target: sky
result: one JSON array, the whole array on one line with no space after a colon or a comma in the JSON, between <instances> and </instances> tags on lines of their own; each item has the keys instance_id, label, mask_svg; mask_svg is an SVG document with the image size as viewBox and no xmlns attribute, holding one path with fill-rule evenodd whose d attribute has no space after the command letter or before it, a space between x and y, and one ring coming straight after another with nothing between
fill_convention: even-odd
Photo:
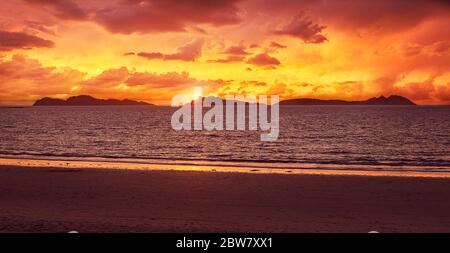
<instances>
[{"instance_id":1,"label":"sky","mask_svg":"<svg viewBox=\"0 0 450 253\"><path fill-rule=\"evenodd\" d=\"M101 0L97 1L79 0L10 0L0 2L0 105L30 105L36 100L43 97L65 98L82 94L88 94L98 98L134 99L161 105L169 105L173 95L193 93L193 86L203 86L204 95L279 95L281 99L304 98L362 100L377 96L402 95L419 104L450 104L450 2L423 0L302 0Z\"/></svg>"}]
</instances>

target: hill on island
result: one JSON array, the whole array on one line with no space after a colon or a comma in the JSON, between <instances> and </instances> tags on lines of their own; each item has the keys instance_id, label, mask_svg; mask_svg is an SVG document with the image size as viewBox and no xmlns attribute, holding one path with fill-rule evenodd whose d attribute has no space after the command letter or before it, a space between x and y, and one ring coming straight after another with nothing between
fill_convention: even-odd
<instances>
[{"instance_id":1,"label":"hill on island","mask_svg":"<svg viewBox=\"0 0 450 253\"><path fill-rule=\"evenodd\" d=\"M66 100L53 98L45 97L36 101L32 106L123 106L150 105L154 105L149 103L137 101L126 99L122 100L114 99L98 99L88 95L82 95L70 97Z\"/></svg>"},{"instance_id":2,"label":"hill on island","mask_svg":"<svg viewBox=\"0 0 450 253\"><path fill-rule=\"evenodd\" d=\"M386 98L385 96L376 97L362 101L355 101L333 100L326 100L307 98L291 99L280 101L279 105L283 106L284 105L411 105L413 106L417 104L404 97L396 95L393 95ZM219 98L222 102L224 106L227 100ZM244 103L248 106L250 104L247 102ZM237 102L237 100L233 100L230 102ZM205 97L202 97L202 101L204 101ZM195 101L191 101L192 106ZM259 104L259 101L254 104Z\"/></svg>"},{"instance_id":3,"label":"hill on island","mask_svg":"<svg viewBox=\"0 0 450 253\"><path fill-rule=\"evenodd\" d=\"M387 98L383 96L377 97L362 101L355 101L333 100L326 100L306 98L294 99L284 100L280 102L280 105L417 105L405 97L394 95L387 97Z\"/></svg>"}]
</instances>

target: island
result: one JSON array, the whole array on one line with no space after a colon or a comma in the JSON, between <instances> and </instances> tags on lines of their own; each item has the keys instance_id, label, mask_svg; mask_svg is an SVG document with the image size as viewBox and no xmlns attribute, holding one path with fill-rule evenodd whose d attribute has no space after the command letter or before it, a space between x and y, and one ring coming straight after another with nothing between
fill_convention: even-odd
<instances>
[{"instance_id":1,"label":"island","mask_svg":"<svg viewBox=\"0 0 450 253\"><path fill-rule=\"evenodd\" d=\"M406 105L413 106L417 104L408 99L404 97L396 95L393 95L388 97L381 96L362 101L355 101L333 100L326 100L307 98L292 99L284 100L279 103L281 105Z\"/></svg>"},{"instance_id":2,"label":"island","mask_svg":"<svg viewBox=\"0 0 450 253\"><path fill-rule=\"evenodd\" d=\"M53 98L45 97L36 101L32 106L150 106L154 104L144 102L131 100L127 99L122 100L114 99L98 99L88 95L81 95L77 96L70 97L66 100Z\"/></svg>"}]
</instances>

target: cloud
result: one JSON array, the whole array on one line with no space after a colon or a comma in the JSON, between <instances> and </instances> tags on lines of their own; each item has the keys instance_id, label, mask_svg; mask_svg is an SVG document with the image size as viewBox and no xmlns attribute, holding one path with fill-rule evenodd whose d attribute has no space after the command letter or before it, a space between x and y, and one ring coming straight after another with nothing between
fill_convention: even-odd
<instances>
[{"instance_id":1,"label":"cloud","mask_svg":"<svg viewBox=\"0 0 450 253\"><path fill-rule=\"evenodd\" d=\"M441 101L446 102L444 103L450 104L450 83L446 84L448 85L441 85L436 87L435 96L437 98Z\"/></svg>"},{"instance_id":2,"label":"cloud","mask_svg":"<svg viewBox=\"0 0 450 253\"><path fill-rule=\"evenodd\" d=\"M187 84L194 85L198 80L190 77L188 72L174 72L160 73L142 72L132 71L125 67L119 67L121 68L107 69L98 75L78 83L83 86L88 86L96 88L112 88L123 84L130 87L137 86L145 86L148 88L172 88L184 86Z\"/></svg>"},{"instance_id":3,"label":"cloud","mask_svg":"<svg viewBox=\"0 0 450 253\"><path fill-rule=\"evenodd\" d=\"M214 63L233 63L242 62L245 58L245 57L237 55L230 55L223 58L221 58L212 60L208 60L207 62Z\"/></svg>"},{"instance_id":4,"label":"cloud","mask_svg":"<svg viewBox=\"0 0 450 253\"><path fill-rule=\"evenodd\" d=\"M99 86L105 87L109 87L117 85L124 82L127 78L129 74L128 68L124 67L120 67L122 68L113 69L109 69L104 71L100 74L87 80L80 82L80 84L84 85L100 87Z\"/></svg>"},{"instance_id":5,"label":"cloud","mask_svg":"<svg viewBox=\"0 0 450 253\"><path fill-rule=\"evenodd\" d=\"M46 25L39 22L27 21L26 24L24 31L29 30L33 33L40 32L50 35L54 36L58 36L57 35L56 31L52 28Z\"/></svg>"},{"instance_id":6,"label":"cloud","mask_svg":"<svg viewBox=\"0 0 450 253\"><path fill-rule=\"evenodd\" d=\"M260 53L262 54L258 54L252 57L247 60L247 63L258 66L269 67L273 67L281 64L281 62L276 58L271 56L266 53Z\"/></svg>"},{"instance_id":7,"label":"cloud","mask_svg":"<svg viewBox=\"0 0 450 253\"><path fill-rule=\"evenodd\" d=\"M71 86L84 79L85 73L69 68L65 68L45 67L38 61L22 55L15 55L10 59L0 59L0 74L1 80L0 84L1 90L0 101L4 102L18 100L31 100L46 96L58 94L65 94L70 93Z\"/></svg>"},{"instance_id":8,"label":"cloud","mask_svg":"<svg viewBox=\"0 0 450 253\"><path fill-rule=\"evenodd\" d=\"M82 9L76 2L69 0L26 0L24 1L40 7L38 8L46 7L51 9L58 18L68 20L85 20L88 18L88 14L86 10Z\"/></svg>"},{"instance_id":9,"label":"cloud","mask_svg":"<svg viewBox=\"0 0 450 253\"><path fill-rule=\"evenodd\" d=\"M284 45L274 41L273 41L265 48L265 52L270 53L277 53L280 49L284 49L288 47Z\"/></svg>"},{"instance_id":10,"label":"cloud","mask_svg":"<svg viewBox=\"0 0 450 253\"><path fill-rule=\"evenodd\" d=\"M407 81L408 77L408 73L404 73L396 75L381 77L371 81L369 79L368 83L371 88L375 88L376 94L388 96L391 95L399 95L404 96L416 102L424 104L440 102L449 103L450 101L445 95L446 94L445 90L450 88L450 84L444 85L438 84L437 79L443 76L439 74L431 75L421 81Z\"/></svg>"},{"instance_id":11,"label":"cloud","mask_svg":"<svg viewBox=\"0 0 450 253\"><path fill-rule=\"evenodd\" d=\"M412 82L399 86L394 86L394 89L393 94L396 94L404 96L409 98L409 99L418 101L419 100L425 100L430 99L435 89L434 88L434 78L432 77L422 82Z\"/></svg>"},{"instance_id":12,"label":"cloud","mask_svg":"<svg viewBox=\"0 0 450 253\"><path fill-rule=\"evenodd\" d=\"M221 54L226 55L226 56L221 58L210 60L206 61L208 62L213 63L234 63L243 62L246 56L250 54L247 50L247 48L242 42L238 45L232 45L225 48Z\"/></svg>"},{"instance_id":13,"label":"cloud","mask_svg":"<svg viewBox=\"0 0 450 253\"><path fill-rule=\"evenodd\" d=\"M340 92L340 96L346 97L350 99L357 100L361 99L364 93L364 83L361 81L343 81L341 82L336 82L334 83L336 88L334 90L338 95Z\"/></svg>"},{"instance_id":14,"label":"cloud","mask_svg":"<svg viewBox=\"0 0 450 253\"><path fill-rule=\"evenodd\" d=\"M302 40L306 43L324 43L328 39L320 33L327 27L316 24L307 16L303 13L300 13L292 18L288 23L275 30L273 34L282 35L286 35L298 38Z\"/></svg>"},{"instance_id":15,"label":"cloud","mask_svg":"<svg viewBox=\"0 0 450 253\"><path fill-rule=\"evenodd\" d=\"M283 49L288 47L286 46L281 44L274 41L272 41L269 46L269 48L278 49Z\"/></svg>"},{"instance_id":16,"label":"cloud","mask_svg":"<svg viewBox=\"0 0 450 253\"><path fill-rule=\"evenodd\" d=\"M200 83L204 85L205 91L212 91L224 84L224 80L200 80L189 76L188 72L173 72L161 73L139 72L130 70L124 67L108 69L93 77L87 78L85 73L69 68L44 67L38 60L32 59L22 55L15 55L10 59L0 58L0 104L25 104L29 105L36 100L45 96L65 98L76 95L87 94L101 98L113 98L122 99L126 98L168 104L174 94L181 93L187 90L191 92L191 88Z\"/></svg>"},{"instance_id":17,"label":"cloud","mask_svg":"<svg viewBox=\"0 0 450 253\"><path fill-rule=\"evenodd\" d=\"M197 33L205 35L207 34L207 31L204 29L200 27L196 26L190 26L192 27L188 27L187 30L188 31L190 32Z\"/></svg>"},{"instance_id":18,"label":"cloud","mask_svg":"<svg viewBox=\"0 0 450 253\"><path fill-rule=\"evenodd\" d=\"M202 48L204 44L205 40L200 38L201 39L196 39L181 46L176 49L174 53L169 54L165 54L160 52L141 52L136 55L148 59L173 60L190 61L194 61L200 57L202 53Z\"/></svg>"},{"instance_id":19,"label":"cloud","mask_svg":"<svg viewBox=\"0 0 450 253\"><path fill-rule=\"evenodd\" d=\"M320 15L343 28L360 28L367 29L367 28L386 31L397 31L410 28L415 26L427 19L449 14L450 6L448 1L444 0L424 1L426 0L402 0L392 1L388 0L368 1L356 1L344 0L342 1L333 1L318 3L311 7Z\"/></svg>"},{"instance_id":20,"label":"cloud","mask_svg":"<svg viewBox=\"0 0 450 253\"><path fill-rule=\"evenodd\" d=\"M122 99L126 98L130 99L141 100L159 104L169 104L172 97L176 94L190 94L193 87L201 84L205 92L213 92L223 85L227 82L220 79L216 80L200 80L190 76L188 72L178 72L154 73L146 71L142 72L130 70L124 66L120 68L108 69L96 76L78 82L79 89L76 90L77 94L87 94L102 98L113 98Z\"/></svg>"},{"instance_id":21,"label":"cloud","mask_svg":"<svg viewBox=\"0 0 450 253\"><path fill-rule=\"evenodd\" d=\"M269 86L266 92L267 94L274 95L278 95L283 97L291 92L287 87L288 86L284 83L276 83L270 86Z\"/></svg>"},{"instance_id":22,"label":"cloud","mask_svg":"<svg viewBox=\"0 0 450 253\"><path fill-rule=\"evenodd\" d=\"M251 95L264 95L268 94L267 91L269 84L265 82L261 81L253 80L246 80L242 81L231 81L222 83L220 87L218 87L218 89L217 94L222 97L226 96L227 95L244 95L242 96Z\"/></svg>"},{"instance_id":23,"label":"cloud","mask_svg":"<svg viewBox=\"0 0 450 253\"><path fill-rule=\"evenodd\" d=\"M55 46L52 41L40 38L36 36L20 32L16 32L0 31L0 51L9 51L15 49L20 49L43 48L47 48Z\"/></svg>"},{"instance_id":24,"label":"cloud","mask_svg":"<svg viewBox=\"0 0 450 253\"><path fill-rule=\"evenodd\" d=\"M336 28L337 27L342 30L366 29L372 31L381 31L385 32L392 31L397 31L411 28L426 20L435 18L448 16L450 11L450 5L448 0L398 0L394 1L390 0L344 0L322 1L305 0L301 1L297 0L268 0L262 4L258 1L252 1L248 6L252 11L260 13L269 13L273 16L286 16L291 15L299 10L303 10L316 17L318 17L330 27Z\"/></svg>"},{"instance_id":25,"label":"cloud","mask_svg":"<svg viewBox=\"0 0 450 253\"><path fill-rule=\"evenodd\" d=\"M246 55L250 54L246 51L246 47L243 45L239 45L237 46L229 46L229 47L225 49L224 54L237 55Z\"/></svg>"},{"instance_id":26,"label":"cloud","mask_svg":"<svg viewBox=\"0 0 450 253\"><path fill-rule=\"evenodd\" d=\"M175 0L167 0L163 1L159 0L125 0L116 5L101 9L95 12L94 20L112 33L120 33L127 34L136 32L141 33L166 32L177 31L186 31L198 24L207 24L217 26L236 24L240 22L239 10L235 4L241 0L217 0L213 1L197 0L185 0L181 1Z\"/></svg>"},{"instance_id":27,"label":"cloud","mask_svg":"<svg viewBox=\"0 0 450 253\"><path fill-rule=\"evenodd\" d=\"M160 74L147 72L136 72L130 74L125 82L127 84L131 86L140 85L149 85L153 88L170 87L183 86L187 84L192 85L199 81L195 79L190 77L188 72L180 72L182 73L174 72L169 72Z\"/></svg>"},{"instance_id":28,"label":"cloud","mask_svg":"<svg viewBox=\"0 0 450 253\"><path fill-rule=\"evenodd\" d=\"M242 21L240 11L236 4L242 0L217 0L213 1L197 0L185 0L181 1L175 0L127 0L105 1L107 0L93 1L57 0L24 0L28 5L45 11L61 20L71 20L95 22L107 30L112 33L130 34L133 33L152 33L167 32L192 31L203 34L207 32L197 25L223 26L226 25L238 24Z\"/></svg>"},{"instance_id":29,"label":"cloud","mask_svg":"<svg viewBox=\"0 0 450 253\"><path fill-rule=\"evenodd\" d=\"M2 81L14 80L18 80L23 79L31 82L36 84L49 85L55 83L59 83L64 81L75 80L80 80L84 73L68 68L45 67L37 60L29 58L23 55L14 55L10 60L0 59L0 73L2 77Z\"/></svg>"},{"instance_id":30,"label":"cloud","mask_svg":"<svg viewBox=\"0 0 450 253\"><path fill-rule=\"evenodd\" d=\"M433 41L428 44L422 43L413 43L409 42L399 42L395 43L389 47L393 53L398 52L405 57L428 56L444 56L450 52L450 41ZM412 58L410 61L413 62Z\"/></svg>"},{"instance_id":31,"label":"cloud","mask_svg":"<svg viewBox=\"0 0 450 253\"><path fill-rule=\"evenodd\" d=\"M335 81L325 82L327 83L317 82L312 83L310 82L300 82L296 83L291 86L286 86L285 92L281 93L285 96L299 98L308 98L331 99L354 100L359 100L368 99L367 94L364 88L364 82L358 81L349 80L347 81L341 81L337 82ZM282 91L282 85L279 90Z\"/></svg>"},{"instance_id":32,"label":"cloud","mask_svg":"<svg viewBox=\"0 0 450 253\"><path fill-rule=\"evenodd\" d=\"M377 0L302 1L294 0L201 1L115 0L111 1L61 0L13 0L2 2L0 10L0 31L12 31L34 38L30 40L14 40L14 46L2 37L0 41L0 61L8 63L13 49L52 47L53 41L59 45L46 55L44 50L20 51L40 58L46 66L57 64L82 67L91 74L96 74L100 67L114 65L123 60L128 69L114 68L92 78L73 81L68 79L68 83L60 86L51 79L71 72L59 67L45 71L43 66L34 65L33 69L42 71L42 77L32 77L31 59L25 63L24 76L16 72L14 79L10 74L0 77L0 93L4 94L4 79L18 95L27 90L16 86L30 87L29 95L48 92L47 88L37 89L38 84L50 83L56 92L68 94L71 86L78 85L86 92L106 96L126 96L152 99L163 92L163 97L169 97L169 90L175 92L197 80L183 72L171 72L183 68L192 68L198 75L217 78L228 78L237 72L234 83L253 77L269 84L264 90L278 83L286 83L286 90L295 86L300 94L310 94L320 98L365 99L369 97L396 93L416 99L421 103L433 102L437 103L448 95L450 36L442 30L450 25L450 5L448 1L402 0ZM191 42L177 48L170 49L163 43L198 37L209 39L207 44ZM165 73L153 73L152 67L164 60L173 60ZM205 63L231 63L220 71L209 71L203 66L223 66ZM312 87L296 87L295 83L318 82ZM262 69L279 67L282 60L283 70L266 72ZM426 79L433 74L443 75L435 80ZM146 68L150 72L136 72L133 68ZM125 57L121 54L133 55L130 51L143 58ZM302 43L322 43L313 47ZM67 45L67 41L77 41L72 45ZM260 92L260 86L250 86ZM50 39L47 45L40 40ZM155 45L145 50L145 45ZM145 58L156 60L143 62ZM158 89L157 95L150 89ZM138 62L146 65L137 67Z\"/></svg>"},{"instance_id":33,"label":"cloud","mask_svg":"<svg viewBox=\"0 0 450 253\"><path fill-rule=\"evenodd\" d=\"M250 81L241 81L240 84L243 85L247 86L250 85L260 87L264 87L268 85L266 82L252 80Z\"/></svg>"},{"instance_id":34,"label":"cloud","mask_svg":"<svg viewBox=\"0 0 450 253\"><path fill-rule=\"evenodd\" d=\"M159 52L148 52L150 53L144 52L139 52L137 55L139 56L150 60L155 59L164 59L164 54Z\"/></svg>"},{"instance_id":35,"label":"cloud","mask_svg":"<svg viewBox=\"0 0 450 253\"><path fill-rule=\"evenodd\" d=\"M430 53L441 55L442 54L446 54L450 52L450 41L438 41L440 42L436 42L431 45L430 45L428 49L429 49Z\"/></svg>"}]
</instances>

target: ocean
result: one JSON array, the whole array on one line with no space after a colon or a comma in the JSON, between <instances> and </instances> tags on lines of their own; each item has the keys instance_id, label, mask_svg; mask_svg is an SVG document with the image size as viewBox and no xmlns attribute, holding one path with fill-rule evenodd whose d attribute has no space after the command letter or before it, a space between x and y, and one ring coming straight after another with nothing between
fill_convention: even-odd
<instances>
[{"instance_id":1,"label":"ocean","mask_svg":"<svg viewBox=\"0 0 450 253\"><path fill-rule=\"evenodd\" d=\"M0 108L0 157L29 157L47 159L102 160L155 163L206 164L256 167L317 169L324 168L361 170L450 171L450 107L444 106L280 106L280 131L278 140L274 142L261 142L259 131L176 131L171 128L170 120L175 109L168 107L138 106L73 106L68 107L46 107Z\"/></svg>"}]
</instances>

